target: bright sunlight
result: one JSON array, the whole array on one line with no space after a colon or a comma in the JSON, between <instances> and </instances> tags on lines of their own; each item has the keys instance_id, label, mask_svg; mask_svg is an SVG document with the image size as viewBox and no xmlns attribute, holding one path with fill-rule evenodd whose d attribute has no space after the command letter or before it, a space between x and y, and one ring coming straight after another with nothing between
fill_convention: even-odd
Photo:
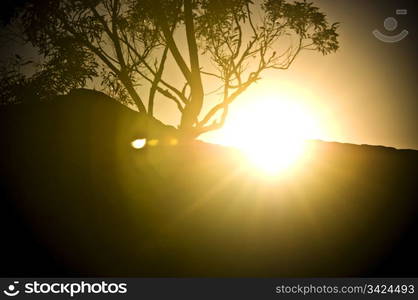
<instances>
[{"instance_id":1,"label":"bright sunlight","mask_svg":"<svg viewBox=\"0 0 418 300\"><path fill-rule=\"evenodd\" d=\"M314 114L291 97L279 97L264 97L245 106L238 108L237 112L227 123L217 138L217 143L225 145L235 147L243 151L251 164L265 173L272 175L277 175L282 173L297 164L303 157L306 151L306 140L319 137L321 132L318 122L314 117Z\"/></svg>"}]
</instances>

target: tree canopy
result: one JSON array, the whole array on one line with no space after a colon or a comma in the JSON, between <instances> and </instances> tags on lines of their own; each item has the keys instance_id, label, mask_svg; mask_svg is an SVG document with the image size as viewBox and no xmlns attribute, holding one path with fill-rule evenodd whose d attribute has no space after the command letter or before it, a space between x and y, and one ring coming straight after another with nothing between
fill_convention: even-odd
<instances>
[{"instance_id":1,"label":"tree canopy","mask_svg":"<svg viewBox=\"0 0 418 300\"><path fill-rule=\"evenodd\" d=\"M187 136L195 137L203 133L220 128L224 124L230 105L250 86L261 78L262 72L268 69L284 70L289 68L301 51L317 51L325 55L338 50L338 23L329 23L325 14L308 1L263 0L82 0L29 0L13 20L21 27L21 38L36 48L41 59L34 66L35 70L30 76L22 73L19 67L34 63L17 56L11 64L0 69L2 80L1 87L3 99L18 101L29 91L43 98L56 94L63 94L76 87L83 87L92 81L110 96L125 104L135 106L137 110L153 117L158 109L155 99L160 96L174 102L180 113L179 128ZM216 82L218 99L217 103L208 105L208 80ZM174 68L181 76L181 84L169 80Z\"/></svg>"}]
</instances>

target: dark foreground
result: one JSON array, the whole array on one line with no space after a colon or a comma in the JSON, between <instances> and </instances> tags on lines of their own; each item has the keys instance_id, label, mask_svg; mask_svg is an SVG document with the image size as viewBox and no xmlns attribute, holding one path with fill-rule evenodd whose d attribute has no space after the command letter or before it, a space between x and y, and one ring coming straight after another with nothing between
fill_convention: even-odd
<instances>
[{"instance_id":1,"label":"dark foreground","mask_svg":"<svg viewBox=\"0 0 418 300\"><path fill-rule=\"evenodd\" d=\"M230 149L198 142L190 145L171 146L164 144L135 151L130 145L132 138L146 136L136 114L115 103L99 99L89 102L64 99L57 104L15 107L1 110L0 195L2 277L27 276L233 276L279 276L316 277L325 276L418 277L418 247L416 241L418 230L418 202L417 181L418 151L334 143L314 142L311 159L294 175L267 180L244 168L238 153ZM153 134L159 137L157 129Z\"/></svg>"}]
</instances>

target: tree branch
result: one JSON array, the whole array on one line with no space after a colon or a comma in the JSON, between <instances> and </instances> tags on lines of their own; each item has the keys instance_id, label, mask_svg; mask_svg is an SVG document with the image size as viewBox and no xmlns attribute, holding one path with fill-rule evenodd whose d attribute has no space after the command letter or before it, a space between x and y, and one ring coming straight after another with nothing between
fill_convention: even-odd
<instances>
[{"instance_id":1,"label":"tree branch","mask_svg":"<svg viewBox=\"0 0 418 300\"><path fill-rule=\"evenodd\" d=\"M168 51L168 47L165 47L161 60L159 67L156 73L153 81L152 84L149 95L148 109L148 113L151 117L153 115L154 101L155 95L156 89L157 91L158 84L161 80Z\"/></svg>"}]
</instances>

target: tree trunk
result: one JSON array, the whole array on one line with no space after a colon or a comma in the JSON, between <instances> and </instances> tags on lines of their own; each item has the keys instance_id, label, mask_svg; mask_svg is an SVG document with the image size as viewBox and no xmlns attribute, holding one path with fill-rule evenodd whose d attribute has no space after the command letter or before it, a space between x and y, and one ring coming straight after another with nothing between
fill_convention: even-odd
<instances>
[{"instance_id":1,"label":"tree trunk","mask_svg":"<svg viewBox=\"0 0 418 300\"><path fill-rule=\"evenodd\" d=\"M185 0L184 5L185 21L187 41L189 50L190 61L191 71L190 86L191 90L191 101L186 106L183 113L181 123L181 128L186 130L191 129L196 122L199 114L202 108L204 96L203 86L201 77L199 64L198 49L196 41L193 19L192 9L192 5L191 0Z\"/></svg>"}]
</instances>

